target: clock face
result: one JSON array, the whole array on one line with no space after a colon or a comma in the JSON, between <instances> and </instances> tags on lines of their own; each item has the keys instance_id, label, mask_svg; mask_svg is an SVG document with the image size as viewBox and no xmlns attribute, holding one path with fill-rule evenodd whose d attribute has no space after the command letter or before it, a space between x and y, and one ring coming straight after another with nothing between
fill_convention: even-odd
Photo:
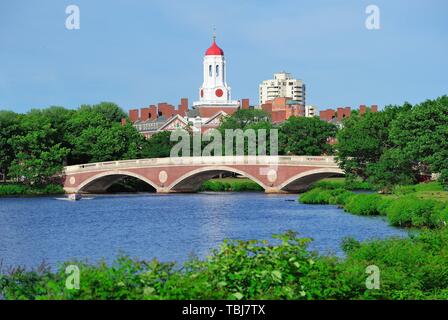
<instances>
[{"instance_id":1,"label":"clock face","mask_svg":"<svg viewBox=\"0 0 448 320\"><path fill-rule=\"evenodd\" d=\"M216 89L215 94L217 97L222 97L223 95L223 90L221 89Z\"/></svg>"}]
</instances>

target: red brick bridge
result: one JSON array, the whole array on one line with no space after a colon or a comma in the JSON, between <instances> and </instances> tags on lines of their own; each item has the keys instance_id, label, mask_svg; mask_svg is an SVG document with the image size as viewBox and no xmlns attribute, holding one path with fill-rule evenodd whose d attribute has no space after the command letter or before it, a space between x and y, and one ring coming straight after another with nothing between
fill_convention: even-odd
<instances>
[{"instance_id":1,"label":"red brick bridge","mask_svg":"<svg viewBox=\"0 0 448 320\"><path fill-rule=\"evenodd\" d=\"M64 188L67 193L103 193L113 184L126 177L133 177L141 180L152 186L158 193L183 192L196 192L204 182L225 172L235 173L246 177L260 185L268 193L296 192L306 190L314 182L323 178L343 175L343 171L338 166L332 157L308 156L224 156L222 157L196 157L162 158L116 161L69 166L64 168Z\"/></svg>"}]
</instances>

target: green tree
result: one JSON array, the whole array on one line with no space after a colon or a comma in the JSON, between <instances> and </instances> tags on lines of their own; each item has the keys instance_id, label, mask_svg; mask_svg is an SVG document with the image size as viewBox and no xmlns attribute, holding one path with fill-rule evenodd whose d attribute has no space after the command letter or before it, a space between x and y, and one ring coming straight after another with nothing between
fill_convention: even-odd
<instances>
[{"instance_id":1,"label":"green tree","mask_svg":"<svg viewBox=\"0 0 448 320\"><path fill-rule=\"evenodd\" d=\"M10 166L9 170L12 177L27 184L35 184L42 185L48 183L59 173L61 173L63 162L70 150L61 146L60 139L57 130L52 125L48 118L44 116L38 111L32 111L21 118L21 131L20 135L15 135L9 140L14 151L15 157Z\"/></svg>"},{"instance_id":2,"label":"green tree","mask_svg":"<svg viewBox=\"0 0 448 320\"><path fill-rule=\"evenodd\" d=\"M412 163L413 169L420 174L442 173L441 182L445 181L445 176L448 171L448 96L445 95L434 100L429 100L417 105L408 112L400 113L391 125L390 138L406 159L412 159ZM448 182L444 185L448 188Z\"/></svg>"},{"instance_id":3,"label":"green tree","mask_svg":"<svg viewBox=\"0 0 448 320\"><path fill-rule=\"evenodd\" d=\"M284 154L305 155L317 155L328 154L332 152L332 147L328 142L328 138L335 137L337 129L336 126L327 122L323 121L316 117L309 118L307 117L291 117L280 125L279 136L279 146L280 152Z\"/></svg>"},{"instance_id":4,"label":"green tree","mask_svg":"<svg viewBox=\"0 0 448 320\"><path fill-rule=\"evenodd\" d=\"M74 148L72 155L73 159L78 159L79 163L96 162L131 159L139 158L145 145L144 137L129 124L124 126L118 123L114 123L104 127L87 127L73 140Z\"/></svg>"},{"instance_id":5,"label":"green tree","mask_svg":"<svg viewBox=\"0 0 448 320\"><path fill-rule=\"evenodd\" d=\"M395 185L404 185L411 184L416 182L416 176L412 164L412 159L408 158L397 148L385 150L385 151L377 162L371 163L368 164L366 169L367 181L372 185L383 192L390 193Z\"/></svg>"},{"instance_id":6,"label":"green tree","mask_svg":"<svg viewBox=\"0 0 448 320\"><path fill-rule=\"evenodd\" d=\"M374 113L368 112L361 116L356 112L349 118L344 120L343 127L337 134L337 143L335 147L337 159L341 167L349 177L360 177L364 180L368 178L367 167L371 164L377 163L385 151L394 146L393 142L389 138L390 125L393 120L399 113L409 111L412 105L406 104L403 106L387 106L384 111Z\"/></svg>"},{"instance_id":7,"label":"green tree","mask_svg":"<svg viewBox=\"0 0 448 320\"><path fill-rule=\"evenodd\" d=\"M256 123L261 122L265 122L270 120L270 115L264 111L259 109L240 109L230 116L225 118L220 126L220 130L231 129L245 129L249 126Z\"/></svg>"},{"instance_id":8,"label":"green tree","mask_svg":"<svg viewBox=\"0 0 448 320\"><path fill-rule=\"evenodd\" d=\"M20 125L20 116L14 112L8 111L0 111L0 172L4 180L6 180L8 174L8 170L11 164L15 157L15 153L11 142L12 137L19 135L21 130Z\"/></svg>"},{"instance_id":9,"label":"green tree","mask_svg":"<svg viewBox=\"0 0 448 320\"><path fill-rule=\"evenodd\" d=\"M142 157L147 158L158 158L169 157L171 149L177 142L170 141L170 137L171 133L170 131L163 131L153 134L146 142L142 150Z\"/></svg>"},{"instance_id":10,"label":"green tree","mask_svg":"<svg viewBox=\"0 0 448 320\"><path fill-rule=\"evenodd\" d=\"M65 140L70 141L73 149L69 156L68 164L74 164L118 160L140 157L145 141L142 135L138 133L136 129L129 124L124 126L121 125L121 119L126 117L125 112L114 103L103 102L97 105L82 105L68 121L68 128Z\"/></svg>"}]
</instances>

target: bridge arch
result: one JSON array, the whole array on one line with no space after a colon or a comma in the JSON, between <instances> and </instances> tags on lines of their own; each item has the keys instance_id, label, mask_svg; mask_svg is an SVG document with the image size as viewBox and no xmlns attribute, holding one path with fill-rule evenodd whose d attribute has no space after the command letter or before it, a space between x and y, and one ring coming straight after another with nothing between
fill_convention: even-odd
<instances>
[{"instance_id":1,"label":"bridge arch","mask_svg":"<svg viewBox=\"0 0 448 320\"><path fill-rule=\"evenodd\" d=\"M190 171L183 175L178 178L167 187L168 192L194 192L198 190L202 185L206 181L222 173L230 172L231 173L235 173L243 176L251 180L259 185L266 190L268 187L262 182L257 178L250 174L244 171L228 166L209 166L200 168Z\"/></svg>"},{"instance_id":2,"label":"bridge arch","mask_svg":"<svg viewBox=\"0 0 448 320\"><path fill-rule=\"evenodd\" d=\"M77 188L76 193L88 192L93 193L100 193L104 192L113 184L117 182L121 179L125 177L133 177L142 181L153 187L156 191L159 187L153 182L147 178L139 174L134 173L134 172L118 170L111 171L96 174L82 182Z\"/></svg>"},{"instance_id":3,"label":"bridge arch","mask_svg":"<svg viewBox=\"0 0 448 320\"><path fill-rule=\"evenodd\" d=\"M326 178L338 176L343 176L344 174L343 170L336 168L322 168L311 170L306 171L298 174L290 178L281 184L278 188L283 191L290 192L304 191L310 187L311 185L319 180Z\"/></svg>"}]
</instances>

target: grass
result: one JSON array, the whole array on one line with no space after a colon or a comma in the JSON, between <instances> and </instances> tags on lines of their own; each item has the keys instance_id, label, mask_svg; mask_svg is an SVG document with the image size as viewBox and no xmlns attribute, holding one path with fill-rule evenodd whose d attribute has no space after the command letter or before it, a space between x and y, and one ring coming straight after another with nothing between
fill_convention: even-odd
<instances>
[{"instance_id":1,"label":"grass","mask_svg":"<svg viewBox=\"0 0 448 320\"><path fill-rule=\"evenodd\" d=\"M349 190L373 190L373 188L369 183L359 180L352 181L348 182L345 178L341 178L337 177L339 178L326 178L319 181L315 183L312 187L314 188L335 189L340 189L338 188Z\"/></svg>"}]
</instances>

